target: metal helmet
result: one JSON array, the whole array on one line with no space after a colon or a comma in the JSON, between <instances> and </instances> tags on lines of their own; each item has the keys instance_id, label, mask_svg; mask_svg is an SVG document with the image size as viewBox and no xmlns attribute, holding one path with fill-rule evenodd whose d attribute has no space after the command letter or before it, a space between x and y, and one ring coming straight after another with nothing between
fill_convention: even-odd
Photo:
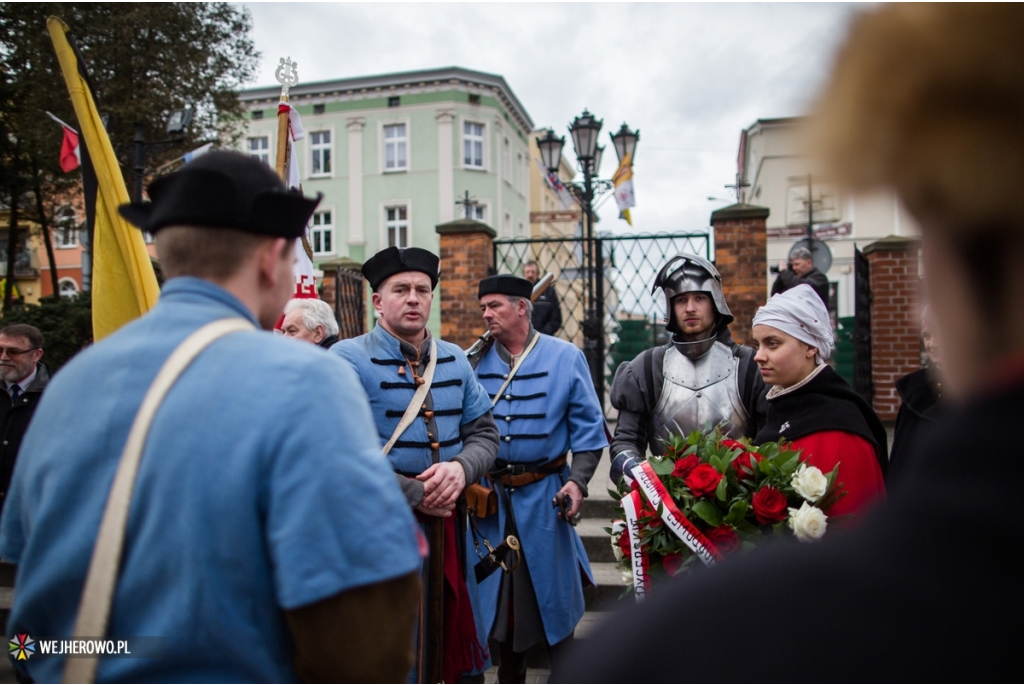
<instances>
[{"instance_id":1,"label":"metal helmet","mask_svg":"<svg viewBox=\"0 0 1024 685\"><path fill-rule=\"evenodd\" d=\"M680 333L675 317L672 302L675 297L687 292L705 292L710 294L715 308L719 316L716 327L716 331L734 320L723 294L721 276L713 264L708 260L693 254L680 253L668 261L662 268L655 279L652 289L652 294L660 287L665 294L668 323L665 328L672 333Z\"/></svg>"}]
</instances>

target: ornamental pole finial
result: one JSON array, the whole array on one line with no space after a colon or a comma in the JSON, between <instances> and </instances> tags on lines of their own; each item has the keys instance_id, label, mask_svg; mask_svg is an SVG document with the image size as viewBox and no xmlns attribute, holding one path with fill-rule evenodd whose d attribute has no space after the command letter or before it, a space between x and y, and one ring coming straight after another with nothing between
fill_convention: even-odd
<instances>
[{"instance_id":1,"label":"ornamental pole finial","mask_svg":"<svg viewBox=\"0 0 1024 685\"><path fill-rule=\"evenodd\" d=\"M289 89L298 83L297 63L291 60L290 56L285 58L281 58L275 73L276 80L282 85L281 98L281 102L287 102Z\"/></svg>"}]
</instances>

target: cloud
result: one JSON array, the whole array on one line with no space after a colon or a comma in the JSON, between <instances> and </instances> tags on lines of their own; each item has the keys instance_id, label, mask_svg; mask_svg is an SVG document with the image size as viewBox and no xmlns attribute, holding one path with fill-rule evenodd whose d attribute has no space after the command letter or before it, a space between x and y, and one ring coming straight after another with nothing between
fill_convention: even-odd
<instances>
[{"instance_id":1,"label":"cloud","mask_svg":"<svg viewBox=\"0 0 1024 685\"><path fill-rule=\"evenodd\" d=\"M635 231L697 231L708 225L710 211L723 204L707 202L707 196L729 197L723 186L734 181L739 132L757 119L803 114L824 78L849 21L863 6L835 4L501 3L416 4L298 3L250 3L256 46L264 54L257 85L272 84L279 57L290 56L298 62L300 78L305 82L456 65L504 76L539 128L551 126L559 133L586 107L606 122L601 142L624 121L642 131L634 170L638 207L633 211ZM610 200L601 208L600 230L629 231ZM606 178L614 171L615 157L609 144L602 170ZM572 160L571 144L565 154Z\"/></svg>"}]
</instances>

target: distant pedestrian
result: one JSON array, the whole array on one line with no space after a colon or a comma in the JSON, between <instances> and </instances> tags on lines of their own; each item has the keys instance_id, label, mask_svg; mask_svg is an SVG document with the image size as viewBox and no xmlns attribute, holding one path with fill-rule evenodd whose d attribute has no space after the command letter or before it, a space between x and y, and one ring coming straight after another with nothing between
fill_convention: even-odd
<instances>
[{"instance_id":1,"label":"distant pedestrian","mask_svg":"<svg viewBox=\"0 0 1024 685\"><path fill-rule=\"evenodd\" d=\"M533 303L533 311L531 321L535 330L541 333L554 336L562 328L562 317L559 299L553 282ZM523 277L535 286L539 279L539 269L536 261L528 261L523 268Z\"/></svg>"},{"instance_id":2,"label":"distant pedestrian","mask_svg":"<svg viewBox=\"0 0 1024 685\"><path fill-rule=\"evenodd\" d=\"M895 386L901 398L901 405L897 416L892 447L889 458L890 464L889 480L894 483L899 481L913 458L916 446L925 440L929 434L939 427L940 415L946 405L941 401L943 392L942 383L942 357L929 311L926 308L922 321L921 336L928 359L927 366L895 380Z\"/></svg>"},{"instance_id":3,"label":"distant pedestrian","mask_svg":"<svg viewBox=\"0 0 1024 685\"><path fill-rule=\"evenodd\" d=\"M49 381L49 369L41 362L44 341L42 333L36 327L26 324L13 324L0 330L0 377L3 381L5 393L0 393L0 482L0 509L5 501L21 443L42 394Z\"/></svg>"},{"instance_id":4,"label":"distant pedestrian","mask_svg":"<svg viewBox=\"0 0 1024 685\"><path fill-rule=\"evenodd\" d=\"M784 292L801 284L806 284L811 286L827 308L829 299L829 283L827 277L814 266L812 253L806 248L800 247L790 253L788 262L782 260L778 265L779 273L774 283L771 291L772 295Z\"/></svg>"},{"instance_id":5,"label":"distant pedestrian","mask_svg":"<svg viewBox=\"0 0 1024 685\"><path fill-rule=\"evenodd\" d=\"M314 298L291 299L285 307L285 316L281 326L282 333L287 337L291 337L313 343L325 349L329 349L338 340L339 327L332 308L327 303Z\"/></svg>"}]
</instances>

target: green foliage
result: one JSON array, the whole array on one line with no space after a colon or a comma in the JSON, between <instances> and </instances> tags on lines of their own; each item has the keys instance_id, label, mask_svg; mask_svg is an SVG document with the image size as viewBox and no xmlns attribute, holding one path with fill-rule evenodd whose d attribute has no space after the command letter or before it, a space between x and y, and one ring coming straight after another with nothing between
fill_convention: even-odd
<instances>
[{"instance_id":1,"label":"green foliage","mask_svg":"<svg viewBox=\"0 0 1024 685\"><path fill-rule=\"evenodd\" d=\"M0 319L0 327L18 323L31 324L41 331L44 337L44 355L42 360L53 374L92 341L91 301L89 293L85 292L71 298L59 297L43 297L38 305L29 304L6 313Z\"/></svg>"}]
</instances>

